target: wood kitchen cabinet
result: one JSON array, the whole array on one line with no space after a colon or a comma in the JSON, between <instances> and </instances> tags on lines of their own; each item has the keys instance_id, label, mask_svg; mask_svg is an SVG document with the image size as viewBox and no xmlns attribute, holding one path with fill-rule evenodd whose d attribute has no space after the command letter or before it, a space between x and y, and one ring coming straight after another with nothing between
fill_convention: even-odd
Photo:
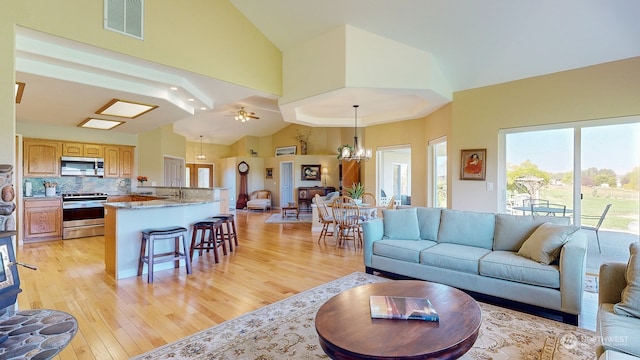
<instances>
[{"instance_id":1,"label":"wood kitchen cabinet","mask_svg":"<svg viewBox=\"0 0 640 360\"><path fill-rule=\"evenodd\" d=\"M81 143L62 142L62 156L69 156L90 157L103 158L104 156L104 145Z\"/></svg>"},{"instance_id":2,"label":"wood kitchen cabinet","mask_svg":"<svg viewBox=\"0 0 640 360\"><path fill-rule=\"evenodd\" d=\"M134 166L134 153L135 147L129 146L116 146L108 145L104 147L104 177L127 177L129 178L133 176Z\"/></svg>"},{"instance_id":3,"label":"wood kitchen cabinet","mask_svg":"<svg viewBox=\"0 0 640 360\"><path fill-rule=\"evenodd\" d=\"M25 139L23 141L23 150L24 154L23 161L23 177L60 177L60 160L62 152L62 143L58 141L45 140L39 139Z\"/></svg>"},{"instance_id":4,"label":"wood kitchen cabinet","mask_svg":"<svg viewBox=\"0 0 640 360\"><path fill-rule=\"evenodd\" d=\"M61 198L32 198L24 200L24 225L23 238L25 243L30 242L37 242L62 238L62 205Z\"/></svg>"}]
</instances>

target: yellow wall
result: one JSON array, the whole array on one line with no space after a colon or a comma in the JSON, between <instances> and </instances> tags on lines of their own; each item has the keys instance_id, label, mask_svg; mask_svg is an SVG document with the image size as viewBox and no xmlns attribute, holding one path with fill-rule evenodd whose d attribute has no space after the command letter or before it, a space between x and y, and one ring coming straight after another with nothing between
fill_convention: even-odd
<instances>
[{"instance_id":1,"label":"yellow wall","mask_svg":"<svg viewBox=\"0 0 640 360\"><path fill-rule=\"evenodd\" d=\"M500 129L618 117L640 114L640 102L638 98L640 91L640 57L629 59L481 88L454 93L452 134L448 146L450 179L449 196L451 208L493 212L498 210L500 202L504 202L504 189L497 188L498 180L498 133ZM459 181L460 149L487 148L487 181ZM494 190L489 192L486 188L486 182L494 183Z\"/></svg>"},{"instance_id":2,"label":"yellow wall","mask_svg":"<svg viewBox=\"0 0 640 360\"><path fill-rule=\"evenodd\" d=\"M137 57L147 60L194 72L277 95L282 94L282 53L240 13L227 0L193 0L182 2L167 0L154 0L145 3L144 41L103 29L103 1L68 0L46 1L32 0L4 1L0 13L0 112L0 143L13 143L15 132L15 119L13 95L15 82L14 49L16 25ZM0 152L0 163L14 163L14 151L10 146ZM45 133L36 137L47 137Z\"/></svg>"}]
</instances>

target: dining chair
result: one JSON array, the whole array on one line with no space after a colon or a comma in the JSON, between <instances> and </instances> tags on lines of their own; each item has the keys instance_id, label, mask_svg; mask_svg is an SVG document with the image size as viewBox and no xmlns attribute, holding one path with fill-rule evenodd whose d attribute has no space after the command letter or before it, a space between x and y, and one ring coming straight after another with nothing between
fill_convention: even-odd
<instances>
[{"instance_id":1,"label":"dining chair","mask_svg":"<svg viewBox=\"0 0 640 360\"><path fill-rule=\"evenodd\" d=\"M348 241L353 240L355 248L363 244L360 235L361 220L360 217L360 210L355 200L347 196L341 196L336 198L332 204L333 219L334 219L336 225L335 230L337 233L337 245L340 246Z\"/></svg>"},{"instance_id":2,"label":"dining chair","mask_svg":"<svg viewBox=\"0 0 640 360\"><path fill-rule=\"evenodd\" d=\"M334 221L333 216L330 214L326 204L320 195L316 193L315 197L315 202L318 212L319 217L319 221L323 226L319 237L318 244L322 238L326 245L326 237L327 235L331 236L335 235L333 230L329 231L329 227L334 225Z\"/></svg>"},{"instance_id":3,"label":"dining chair","mask_svg":"<svg viewBox=\"0 0 640 360\"><path fill-rule=\"evenodd\" d=\"M363 204L367 204L373 207L377 206L376 205L376 200L375 195L371 193L366 192L361 196L362 202Z\"/></svg>"},{"instance_id":4,"label":"dining chair","mask_svg":"<svg viewBox=\"0 0 640 360\"><path fill-rule=\"evenodd\" d=\"M601 215L581 215L581 219L593 220L597 219L598 221L595 226L585 225L581 225L581 229L590 230L595 231L599 251L601 254L601 247L599 237L599 230L608 212L612 205L613 204L607 204L604 209Z\"/></svg>"},{"instance_id":5,"label":"dining chair","mask_svg":"<svg viewBox=\"0 0 640 360\"><path fill-rule=\"evenodd\" d=\"M527 199L523 199L523 206L524 208L528 208L531 213L531 215L537 215L534 211L534 207L537 206L543 206L547 207L549 205L549 201L544 199L541 199L529 198ZM526 210L523 210L523 212L526 216Z\"/></svg>"},{"instance_id":6,"label":"dining chair","mask_svg":"<svg viewBox=\"0 0 640 360\"><path fill-rule=\"evenodd\" d=\"M395 209L395 195L392 195L387 205L387 209Z\"/></svg>"}]
</instances>

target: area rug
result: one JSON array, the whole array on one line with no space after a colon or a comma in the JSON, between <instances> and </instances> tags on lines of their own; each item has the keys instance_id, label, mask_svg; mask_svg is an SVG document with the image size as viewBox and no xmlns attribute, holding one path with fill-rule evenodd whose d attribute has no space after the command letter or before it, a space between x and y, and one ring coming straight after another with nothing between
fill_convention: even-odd
<instances>
[{"instance_id":1,"label":"area rug","mask_svg":"<svg viewBox=\"0 0 640 360\"><path fill-rule=\"evenodd\" d=\"M233 319L173 343L169 344L133 358L137 360L166 359L176 360L249 359L259 360L276 359L328 359L320 347L314 323L316 312L325 301L341 292L360 285L391 280L359 272L356 272ZM479 337L473 347L462 359L593 359L595 355L596 337L594 332L554 321L487 304L480 303L483 318Z\"/></svg>"},{"instance_id":2,"label":"area rug","mask_svg":"<svg viewBox=\"0 0 640 360\"><path fill-rule=\"evenodd\" d=\"M590 274L586 274L585 277L585 285L584 290L588 292L597 293L598 293L599 285L599 277L598 275Z\"/></svg>"},{"instance_id":3,"label":"area rug","mask_svg":"<svg viewBox=\"0 0 640 360\"><path fill-rule=\"evenodd\" d=\"M278 214L272 214L264 223L271 224L276 224L299 223L312 223L312 214L308 214L300 213L298 219L294 216L288 215L283 218L281 214L277 213Z\"/></svg>"}]
</instances>

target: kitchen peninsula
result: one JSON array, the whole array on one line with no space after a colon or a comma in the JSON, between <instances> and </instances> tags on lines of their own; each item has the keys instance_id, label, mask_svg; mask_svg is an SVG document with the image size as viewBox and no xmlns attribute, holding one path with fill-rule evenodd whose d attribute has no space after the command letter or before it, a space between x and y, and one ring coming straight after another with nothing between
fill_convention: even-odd
<instances>
[{"instance_id":1,"label":"kitchen peninsula","mask_svg":"<svg viewBox=\"0 0 640 360\"><path fill-rule=\"evenodd\" d=\"M188 238L189 244L191 236L191 225L196 222L221 213L220 208L220 199L215 197L206 197L198 198L189 197L185 198L172 198L146 201L118 202L105 203L105 271L117 279L137 276L138 265L141 243L141 231L150 228L161 228L169 226L182 226L189 229ZM173 243L168 241L155 244L155 253L167 252L172 249ZM158 263L153 267L155 271L173 268L173 262ZM146 265L144 271L148 271Z\"/></svg>"}]
</instances>

